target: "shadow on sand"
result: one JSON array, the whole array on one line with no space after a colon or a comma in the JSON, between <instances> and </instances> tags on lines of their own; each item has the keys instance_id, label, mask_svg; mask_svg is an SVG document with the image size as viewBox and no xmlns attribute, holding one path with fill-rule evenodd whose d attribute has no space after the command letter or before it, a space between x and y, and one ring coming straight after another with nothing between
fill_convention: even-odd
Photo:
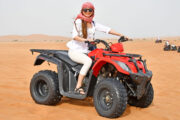
<instances>
[{"instance_id":1,"label":"shadow on sand","mask_svg":"<svg viewBox=\"0 0 180 120\"><path fill-rule=\"evenodd\" d=\"M84 106L90 107L94 107L93 100L93 98L89 97L83 100L80 100L69 98L64 97L60 103L57 105L60 105L66 103L73 105ZM127 104L126 110L124 112L121 117L125 117L129 115L131 112L131 106L130 106Z\"/></svg>"}]
</instances>

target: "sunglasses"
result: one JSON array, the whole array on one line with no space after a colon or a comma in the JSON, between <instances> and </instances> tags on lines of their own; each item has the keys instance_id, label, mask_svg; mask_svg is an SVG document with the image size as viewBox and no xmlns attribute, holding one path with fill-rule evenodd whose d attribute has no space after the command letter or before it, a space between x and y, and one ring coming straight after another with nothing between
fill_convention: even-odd
<instances>
[{"instance_id":1,"label":"sunglasses","mask_svg":"<svg viewBox=\"0 0 180 120\"><path fill-rule=\"evenodd\" d=\"M84 12L89 12L87 11L92 12L93 12L93 9L83 9Z\"/></svg>"}]
</instances>

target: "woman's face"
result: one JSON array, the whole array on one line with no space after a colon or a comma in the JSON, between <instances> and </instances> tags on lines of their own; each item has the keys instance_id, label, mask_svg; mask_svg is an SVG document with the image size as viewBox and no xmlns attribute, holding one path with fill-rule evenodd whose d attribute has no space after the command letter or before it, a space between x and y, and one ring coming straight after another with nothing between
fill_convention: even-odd
<instances>
[{"instance_id":1,"label":"woman's face","mask_svg":"<svg viewBox=\"0 0 180 120\"><path fill-rule=\"evenodd\" d=\"M92 16L94 11L92 11L94 10L90 8L86 8L82 10L83 15L87 17L91 17Z\"/></svg>"}]
</instances>

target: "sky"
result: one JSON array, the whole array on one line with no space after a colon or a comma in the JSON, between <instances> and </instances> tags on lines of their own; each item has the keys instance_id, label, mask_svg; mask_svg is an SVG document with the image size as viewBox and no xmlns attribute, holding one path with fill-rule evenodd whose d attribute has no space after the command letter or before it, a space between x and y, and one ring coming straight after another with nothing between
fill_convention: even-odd
<instances>
[{"instance_id":1,"label":"sky","mask_svg":"<svg viewBox=\"0 0 180 120\"><path fill-rule=\"evenodd\" d=\"M85 2L89 1L93 3L95 7L95 14L94 21L107 26L120 33L132 38L148 37L175 36L180 36L180 0L0 0L0 36L5 35L19 35L42 34L71 37L71 33L74 19L80 11L81 5ZM112 35L108 35L103 33L97 32L95 37L112 37Z\"/></svg>"}]
</instances>

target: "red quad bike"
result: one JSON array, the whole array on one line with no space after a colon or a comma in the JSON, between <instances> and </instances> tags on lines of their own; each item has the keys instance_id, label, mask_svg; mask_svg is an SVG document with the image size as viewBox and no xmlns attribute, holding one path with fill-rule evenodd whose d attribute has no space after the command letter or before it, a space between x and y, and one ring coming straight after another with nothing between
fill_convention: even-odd
<instances>
[{"instance_id":1,"label":"red quad bike","mask_svg":"<svg viewBox=\"0 0 180 120\"><path fill-rule=\"evenodd\" d=\"M94 105L99 115L110 118L114 118L118 117L122 115L126 108L127 104L138 107L145 108L149 106L152 103L154 94L153 88L151 82L152 72L147 69L146 64L146 60L142 60L142 56L137 54L131 54L123 53L123 47L121 42L126 41L122 36L118 41L118 43L110 44L103 40L98 39L93 42L97 44L102 43L105 45L105 49L96 49L91 51L88 55L93 61L92 65L90 69L83 82L83 87L85 91L85 95L78 94L74 91L77 81L78 75L82 65L74 62L68 57L68 50L58 50L36 49L31 49L31 52L37 52L41 54L36 58L34 65L41 65L45 61L53 63L57 65L57 73L53 71L49 70L42 70L35 74L31 80L30 87L30 92L33 99L37 104L53 105L57 104L63 96L76 99L84 99L87 97L93 97Z\"/></svg>"}]
</instances>

